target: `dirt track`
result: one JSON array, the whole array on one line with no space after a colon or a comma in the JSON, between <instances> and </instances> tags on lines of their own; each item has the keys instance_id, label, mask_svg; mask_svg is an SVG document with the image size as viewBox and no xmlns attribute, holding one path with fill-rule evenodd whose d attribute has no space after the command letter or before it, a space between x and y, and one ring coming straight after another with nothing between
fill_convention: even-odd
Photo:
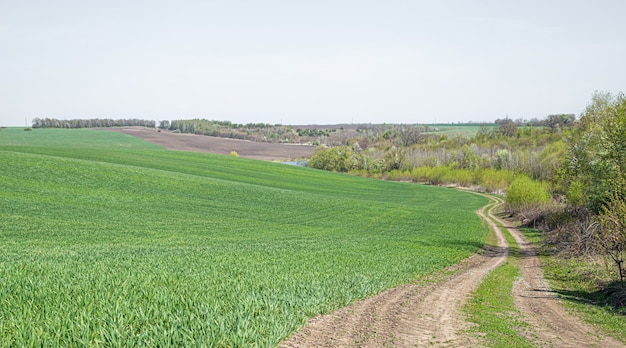
<instances>
[{"instance_id":1,"label":"dirt track","mask_svg":"<svg viewBox=\"0 0 626 348\"><path fill-rule=\"evenodd\" d=\"M566 310L560 303L556 295L552 293L542 271L539 259L533 247L518 229L507 227L515 239L521 251L521 259L520 270L523 276L514 285L513 290L515 304L529 324L534 328L534 334L538 337L541 347L625 347L626 345L612 338L603 336L591 326L584 323L577 317ZM500 220L506 226L507 222Z\"/></svg>"},{"instance_id":2,"label":"dirt track","mask_svg":"<svg viewBox=\"0 0 626 348\"><path fill-rule=\"evenodd\" d=\"M472 291L478 287L486 274L504 262L508 255L508 246L501 230L493 221L497 221L506 227L506 222L499 219L489 212L488 216L484 216L485 207L477 213L491 226L497 236L498 246L486 249L438 275L386 291L373 297L357 302L334 313L310 319L302 330L283 342L279 347L455 347L484 346L479 337L468 334L467 329L472 325L466 322L461 310ZM522 277L514 286L514 301L522 316L530 325L529 333L535 345L541 347L624 347L625 345L611 338L604 337L591 327L583 323L576 317L568 313L551 293L544 278L535 251L519 231L511 227L507 227L522 249L521 271ZM495 200L489 205L500 204L501 200Z\"/></svg>"},{"instance_id":3,"label":"dirt track","mask_svg":"<svg viewBox=\"0 0 626 348\"><path fill-rule=\"evenodd\" d=\"M308 145L265 143L253 142L249 141L208 136L174 133L167 131L158 132L157 130L143 127L125 127L115 128L101 128L99 129L118 132L134 136L162 146L167 149L174 150L190 151L214 153L228 155L234 150L241 157L263 160L274 160L283 161L308 157L313 154L315 147Z\"/></svg>"}]
</instances>

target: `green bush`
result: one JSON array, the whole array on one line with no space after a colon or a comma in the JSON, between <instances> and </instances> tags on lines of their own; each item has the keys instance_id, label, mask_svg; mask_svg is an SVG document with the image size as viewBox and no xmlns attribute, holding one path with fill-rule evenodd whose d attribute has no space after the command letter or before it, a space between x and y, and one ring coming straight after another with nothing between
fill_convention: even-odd
<instances>
[{"instance_id":1,"label":"green bush","mask_svg":"<svg viewBox=\"0 0 626 348\"><path fill-rule=\"evenodd\" d=\"M354 167L355 158L350 147L344 146L339 146L337 147L327 148L321 147L317 147L313 156L308 160L308 167L330 171L341 172L347 172L355 168Z\"/></svg>"},{"instance_id":2,"label":"green bush","mask_svg":"<svg viewBox=\"0 0 626 348\"><path fill-rule=\"evenodd\" d=\"M531 210L540 207L544 207L551 202L551 196L543 183L534 181L525 175L519 175L513 181L507 191L506 196L506 202L507 210L511 213L517 213L527 210Z\"/></svg>"},{"instance_id":3,"label":"green bush","mask_svg":"<svg viewBox=\"0 0 626 348\"><path fill-rule=\"evenodd\" d=\"M489 169L485 169L480 172L480 178L477 180L479 185L484 188L488 192L492 192L505 191L511 184L515 178L513 171L503 170Z\"/></svg>"}]
</instances>

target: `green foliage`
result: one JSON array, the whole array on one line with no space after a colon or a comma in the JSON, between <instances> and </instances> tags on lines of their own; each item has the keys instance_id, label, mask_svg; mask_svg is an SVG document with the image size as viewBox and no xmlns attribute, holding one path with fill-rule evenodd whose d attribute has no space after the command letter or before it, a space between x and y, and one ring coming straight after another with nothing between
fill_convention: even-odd
<instances>
[{"instance_id":1,"label":"green foliage","mask_svg":"<svg viewBox=\"0 0 626 348\"><path fill-rule=\"evenodd\" d=\"M393 145L385 154L383 159L385 164L385 170L390 171L403 169L404 165L406 161L406 157L402 148L399 148Z\"/></svg>"},{"instance_id":2,"label":"green foliage","mask_svg":"<svg viewBox=\"0 0 626 348\"><path fill-rule=\"evenodd\" d=\"M504 192L508 187L514 178L514 172L491 169L475 170L453 168L446 166L437 166L435 167L420 167L412 169L409 176L413 182L427 183L435 185L450 184L456 184L467 187L475 186L479 186L489 192Z\"/></svg>"},{"instance_id":3,"label":"green foliage","mask_svg":"<svg viewBox=\"0 0 626 348\"><path fill-rule=\"evenodd\" d=\"M622 182L626 171L626 98L622 93L614 97L609 93L596 93L583 115L577 124L574 132L568 140L568 153L564 176L569 187L574 186L574 191L584 189L584 194L580 195L576 194L575 198L584 198L584 203L594 212L599 212L604 203L608 201L610 192L616 191L617 182Z\"/></svg>"},{"instance_id":4,"label":"green foliage","mask_svg":"<svg viewBox=\"0 0 626 348\"><path fill-rule=\"evenodd\" d=\"M618 270L618 274L621 284L622 290L626 289L624 279L626 276L625 265L624 265L626 249L626 202L623 195L624 189L622 184L622 191L613 193L608 202L602 208L600 214L596 217L600 225L596 233L596 238L602 252L609 257L615 264ZM623 306L626 306L626 298L624 300Z\"/></svg>"},{"instance_id":5,"label":"green foliage","mask_svg":"<svg viewBox=\"0 0 626 348\"><path fill-rule=\"evenodd\" d=\"M156 122L152 120L134 119L74 119L66 120L46 118L35 118L32 122L33 128L82 128L105 127L114 127L137 126L155 128Z\"/></svg>"},{"instance_id":6,"label":"green foliage","mask_svg":"<svg viewBox=\"0 0 626 348\"><path fill-rule=\"evenodd\" d=\"M189 133L199 135L213 136L262 142L274 142L278 143L287 142L293 142L292 139L300 135L289 126L285 126L278 124L273 125L264 123L255 123L241 124L228 121L220 121L201 119L192 119L190 120L180 120L164 121L167 128L177 133ZM333 132L329 131L322 134L329 134ZM306 135L302 134L303 138Z\"/></svg>"},{"instance_id":7,"label":"green foliage","mask_svg":"<svg viewBox=\"0 0 626 348\"><path fill-rule=\"evenodd\" d=\"M503 170L489 169L485 169L479 172L480 178L477 183L488 192L505 192L515 178L515 174L511 171Z\"/></svg>"},{"instance_id":8,"label":"green foliage","mask_svg":"<svg viewBox=\"0 0 626 348\"><path fill-rule=\"evenodd\" d=\"M476 251L486 232L474 211L487 201L468 193L434 187L379 181L279 164L208 154L167 151L119 133L81 130L42 129L28 134L7 129L0 133L0 182L4 183L0 195L0 346L191 346L272 347L303 325L306 318L331 311L351 302L451 265Z\"/></svg>"},{"instance_id":9,"label":"green foliage","mask_svg":"<svg viewBox=\"0 0 626 348\"><path fill-rule=\"evenodd\" d=\"M355 160L354 155L350 147L343 146L342 146L328 148L322 147L317 147L313 156L309 159L308 164L309 167L324 170L338 172L347 172L355 168Z\"/></svg>"},{"instance_id":10,"label":"green foliage","mask_svg":"<svg viewBox=\"0 0 626 348\"><path fill-rule=\"evenodd\" d=\"M534 181L525 175L518 175L511 184L506 193L506 210L513 213L536 208L542 208L551 202L551 196L544 185L540 182Z\"/></svg>"},{"instance_id":11,"label":"green foliage","mask_svg":"<svg viewBox=\"0 0 626 348\"><path fill-rule=\"evenodd\" d=\"M168 120L163 120L159 122L159 129L169 129L170 127L170 121Z\"/></svg>"},{"instance_id":12,"label":"green foliage","mask_svg":"<svg viewBox=\"0 0 626 348\"><path fill-rule=\"evenodd\" d=\"M510 167L511 157L510 152L506 149L501 149L496 152L495 163L495 169L509 169Z\"/></svg>"},{"instance_id":13,"label":"green foliage","mask_svg":"<svg viewBox=\"0 0 626 348\"><path fill-rule=\"evenodd\" d=\"M547 144L539 155L540 170L538 176L540 180L547 180L556 179L563 165L564 159L567 153L566 144L561 140Z\"/></svg>"}]
</instances>

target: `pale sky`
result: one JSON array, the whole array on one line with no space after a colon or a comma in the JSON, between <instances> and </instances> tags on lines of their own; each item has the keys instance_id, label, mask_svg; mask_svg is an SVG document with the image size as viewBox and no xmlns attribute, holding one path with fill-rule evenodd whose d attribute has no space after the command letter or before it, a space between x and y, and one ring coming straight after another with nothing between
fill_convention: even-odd
<instances>
[{"instance_id":1,"label":"pale sky","mask_svg":"<svg viewBox=\"0 0 626 348\"><path fill-rule=\"evenodd\" d=\"M492 121L498 118L542 118L551 113L581 113L595 91L626 92L626 0L429 1L369 0L263 1L116 1L64 1L0 0L0 126L22 126L36 117L73 118L139 118L159 120L202 118L242 123L255 122L292 124L383 123L412 123Z\"/></svg>"}]
</instances>

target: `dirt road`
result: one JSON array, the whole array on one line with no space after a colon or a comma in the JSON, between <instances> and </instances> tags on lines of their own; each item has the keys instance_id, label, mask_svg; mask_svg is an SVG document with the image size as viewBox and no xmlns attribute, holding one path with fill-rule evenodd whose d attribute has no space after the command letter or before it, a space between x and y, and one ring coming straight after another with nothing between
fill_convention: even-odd
<instances>
[{"instance_id":1,"label":"dirt road","mask_svg":"<svg viewBox=\"0 0 626 348\"><path fill-rule=\"evenodd\" d=\"M471 326L461 311L469 296L480 284L486 274L506 261L509 249L502 232L494 220L506 227L508 222L498 219L489 208L502 203L500 199L492 198L492 202L477 213L490 225L496 235L498 242L496 247L484 248L481 252L438 274L416 282L392 289L339 310L331 314L319 316L308 321L303 329L278 346L283 347L454 347L484 346L479 337L468 334L467 329ZM568 313L551 293L544 278L534 249L517 229L507 226L522 250L521 270L522 276L515 284L513 291L515 303L522 316L530 325L530 335L537 338L533 343L539 347L625 347L623 343L601 335L595 329L583 323L575 316Z\"/></svg>"}]
</instances>

